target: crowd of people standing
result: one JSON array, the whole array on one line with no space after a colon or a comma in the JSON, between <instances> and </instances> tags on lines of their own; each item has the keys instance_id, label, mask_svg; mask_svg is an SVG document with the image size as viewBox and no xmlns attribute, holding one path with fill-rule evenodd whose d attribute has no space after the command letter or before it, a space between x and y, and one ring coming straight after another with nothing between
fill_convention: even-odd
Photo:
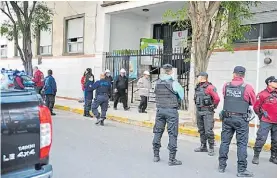
<instances>
[{"instance_id":1,"label":"crowd of people standing","mask_svg":"<svg viewBox=\"0 0 277 178\"><path fill-rule=\"evenodd\" d=\"M55 99L57 91L57 87L55 79L53 76L53 72L50 68L47 72L47 76L45 78L43 72L39 70L39 69L36 65L33 69L33 76L32 80L34 83L34 88L37 93L40 94L45 103L45 104L49 109L51 113L52 116L56 115L53 111L53 110L55 103ZM16 70L15 71L13 74L14 76L13 84L14 82L14 88L20 90L24 90L25 88L24 84L23 83L23 79L20 74L20 71Z\"/></svg>"}]
</instances>

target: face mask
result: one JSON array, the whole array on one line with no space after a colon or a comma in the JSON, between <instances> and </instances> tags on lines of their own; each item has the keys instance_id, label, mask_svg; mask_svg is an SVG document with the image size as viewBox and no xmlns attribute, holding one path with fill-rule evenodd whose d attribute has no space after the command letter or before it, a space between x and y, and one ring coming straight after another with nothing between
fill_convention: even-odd
<instances>
[{"instance_id":1,"label":"face mask","mask_svg":"<svg viewBox=\"0 0 277 178\"><path fill-rule=\"evenodd\" d=\"M106 73L106 77L107 75L109 78L110 74L111 73Z\"/></svg>"},{"instance_id":2,"label":"face mask","mask_svg":"<svg viewBox=\"0 0 277 178\"><path fill-rule=\"evenodd\" d=\"M89 78L89 81L93 81L93 78Z\"/></svg>"}]
</instances>

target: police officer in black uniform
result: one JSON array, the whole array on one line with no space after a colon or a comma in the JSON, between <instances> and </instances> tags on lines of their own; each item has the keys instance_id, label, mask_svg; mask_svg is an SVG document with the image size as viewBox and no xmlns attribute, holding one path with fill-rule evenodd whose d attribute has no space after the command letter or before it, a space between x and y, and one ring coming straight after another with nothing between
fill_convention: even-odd
<instances>
[{"instance_id":1,"label":"police officer in black uniform","mask_svg":"<svg viewBox=\"0 0 277 178\"><path fill-rule=\"evenodd\" d=\"M195 149L194 151L197 152L208 152L208 155L213 156L215 155L214 150L214 140L215 138L213 130L214 126L214 109L218 106L220 99L218 95L215 87L209 82L208 81L208 74L205 72L200 72L198 76L199 83L197 85L195 89L195 97L194 97L197 110L196 114L197 118L197 124L200 135L201 146L200 147ZM209 147L209 151L207 148L207 141L208 139Z\"/></svg>"},{"instance_id":2,"label":"police officer in black uniform","mask_svg":"<svg viewBox=\"0 0 277 178\"><path fill-rule=\"evenodd\" d=\"M92 86L96 91L95 99L94 100L92 104L92 112L97 119L96 123L94 124L98 125L99 124L103 126L104 125L104 121L106 118L106 113L108 109L108 105L109 99L111 92L111 85L109 81L105 80L105 73L101 73L100 78L100 80L96 81ZM101 108L101 115L99 114L98 109L99 105Z\"/></svg>"},{"instance_id":3,"label":"police officer in black uniform","mask_svg":"<svg viewBox=\"0 0 277 178\"><path fill-rule=\"evenodd\" d=\"M221 143L219 153L219 172L224 174L227 163L229 149L229 146L233 137L233 136L236 131L237 149L237 155L238 159L237 164L237 177L253 177L253 173L252 173L247 170L247 150L249 131L249 127L248 114L249 106L255 103L256 98L254 90L251 85L244 83L244 79L246 70L243 66L235 66L233 74L233 80L224 85L223 90L224 99L223 112L222 128L221 137Z\"/></svg>"},{"instance_id":4,"label":"police officer in black uniform","mask_svg":"<svg viewBox=\"0 0 277 178\"><path fill-rule=\"evenodd\" d=\"M157 107L155 123L153 130L154 134L153 144L154 158L154 162L160 161L159 152L161 145L161 138L165 128L166 123L169 137L168 150L169 148L169 163L168 161L169 166L180 165L183 163L176 159L177 145L178 128L179 120L179 116L178 111L180 100L183 100L184 94L184 90L178 82L173 79L172 75L173 73L171 64L167 64L162 67L164 68L166 75L161 75L159 80L157 81L155 89L156 99L156 107Z\"/></svg>"}]
</instances>

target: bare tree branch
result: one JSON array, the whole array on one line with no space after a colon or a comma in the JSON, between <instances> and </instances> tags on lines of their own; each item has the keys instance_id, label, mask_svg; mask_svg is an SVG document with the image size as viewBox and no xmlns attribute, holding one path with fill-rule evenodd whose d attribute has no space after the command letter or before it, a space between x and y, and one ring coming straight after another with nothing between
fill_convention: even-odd
<instances>
[{"instance_id":1,"label":"bare tree branch","mask_svg":"<svg viewBox=\"0 0 277 178\"><path fill-rule=\"evenodd\" d=\"M208 18L211 19L219 8L220 6L221 1L217 1L213 3L209 2L212 4L209 4L208 13Z\"/></svg>"},{"instance_id":2,"label":"bare tree branch","mask_svg":"<svg viewBox=\"0 0 277 178\"><path fill-rule=\"evenodd\" d=\"M17 16L19 27L20 27L22 32L24 31L24 27L21 16L20 12L20 8L17 4L17 3L14 2L16 1L10 1L11 6L12 4L13 9Z\"/></svg>"},{"instance_id":3,"label":"bare tree branch","mask_svg":"<svg viewBox=\"0 0 277 178\"><path fill-rule=\"evenodd\" d=\"M24 14L24 13L20 7L18 6L20 8L18 9L23 16ZM17 5L18 5L17 2L16 0L15 3Z\"/></svg>"},{"instance_id":4,"label":"bare tree branch","mask_svg":"<svg viewBox=\"0 0 277 178\"><path fill-rule=\"evenodd\" d=\"M27 62L23 59L25 59L24 56L24 55L21 48L18 43L18 31L16 25L14 25L14 30L13 28L14 34L14 40L16 47L19 52L21 60L24 62Z\"/></svg>"},{"instance_id":5,"label":"bare tree branch","mask_svg":"<svg viewBox=\"0 0 277 178\"><path fill-rule=\"evenodd\" d=\"M191 21L193 21L193 20L195 16L195 5L194 1L189 1L189 11L188 15Z\"/></svg>"},{"instance_id":6,"label":"bare tree branch","mask_svg":"<svg viewBox=\"0 0 277 178\"><path fill-rule=\"evenodd\" d=\"M31 11L30 10L29 21L33 20L32 19L32 16L35 9L35 8L37 1L33 1L33 5Z\"/></svg>"},{"instance_id":7,"label":"bare tree branch","mask_svg":"<svg viewBox=\"0 0 277 178\"><path fill-rule=\"evenodd\" d=\"M220 33L222 20L221 16L224 11L225 10L221 7L220 7L217 14L215 24L213 31L212 37L210 38L209 47L210 48L206 57L206 59L209 59L210 55L211 56L213 48L217 40Z\"/></svg>"},{"instance_id":8,"label":"bare tree branch","mask_svg":"<svg viewBox=\"0 0 277 178\"><path fill-rule=\"evenodd\" d=\"M9 17L9 19L13 22L11 23L15 24L15 21L12 16L10 12L10 11L7 1L5 1L6 6L8 10L8 14L2 7L1 10L2 12Z\"/></svg>"},{"instance_id":9,"label":"bare tree branch","mask_svg":"<svg viewBox=\"0 0 277 178\"><path fill-rule=\"evenodd\" d=\"M24 14L23 15L26 22L28 19L28 10L29 2L27 1L23 1L23 10Z\"/></svg>"}]
</instances>

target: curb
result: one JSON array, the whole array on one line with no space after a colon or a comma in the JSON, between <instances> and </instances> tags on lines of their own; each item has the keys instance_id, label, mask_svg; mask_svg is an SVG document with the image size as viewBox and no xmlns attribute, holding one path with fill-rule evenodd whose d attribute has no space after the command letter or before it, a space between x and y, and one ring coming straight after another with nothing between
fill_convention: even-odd
<instances>
[{"instance_id":1,"label":"curb","mask_svg":"<svg viewBox=\"0 0 277 178\"><path fill-rule=\"evenodd\" d=\"M109 114L107 114L107 119L121 123L133 125L143 127L152 128L154 127L154 123L149 121L138 121L130 119L126 117L122 117ZM199 135L198 130L194 128L186 127L180 125L179 128L179 133L185 135L195 137L199 137ZM85 110L81 109L73 108L66 106L59 105L55 105L54 108L61 110L68 111L79 114L83 114ZM269 151L271 147L271 144L265 144L263 148L264 151ZM248 144L248 147L253 148L255 144L255 142L254 140L250 140ZM221 136L217 134L215 134L215 140L217 141L221 141Z\"/></svg>"}]
</instances>

